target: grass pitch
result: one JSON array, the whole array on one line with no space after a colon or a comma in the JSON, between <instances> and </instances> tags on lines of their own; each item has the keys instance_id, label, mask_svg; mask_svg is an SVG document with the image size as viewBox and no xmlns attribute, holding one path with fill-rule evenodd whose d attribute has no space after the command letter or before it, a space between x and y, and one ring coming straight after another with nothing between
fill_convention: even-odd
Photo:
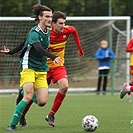
<instances>
[{"instance_id":1,"label":"grass pitch","mask_svg":"<svg viewBox=\"0 0 133 133\"><path fill-rule=\"evenodd\" d=\"M133 103L131 103L127 102L126 98L122 99L123 100L120 99L118 94L112 95L109 94L105 96L99 95L101 96L97 96L94 94L86 93L80 94L68 94L67 95L61 107L58 111L55 116L55 124L56 124L54 128L49 126L47 122L45 122L44 118L48 113L51 107L55 94L49 94L49 100L46 106L44 107L40 107L35 104L32 105L29 111L26 116L27 121L28 125L28 128L21 128L18 123L16 133L48 133L83 133L87 132L83 130L81 126L81 122L83 117L89 114L96 116L99 122L99 126L95 133L133 133L133 125L130 125L130 122L133 118ZM17 96L7 95L0 95L0 133L7 133L6 128L8 125L11 119L15 106L15 101Z\"/></svg>"}]
</instances>

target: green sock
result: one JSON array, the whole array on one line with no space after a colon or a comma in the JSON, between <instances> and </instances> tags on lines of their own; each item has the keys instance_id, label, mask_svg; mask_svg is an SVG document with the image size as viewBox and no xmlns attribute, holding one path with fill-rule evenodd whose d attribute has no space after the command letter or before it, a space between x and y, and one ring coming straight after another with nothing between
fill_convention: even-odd
<instances>
[{"instance_id":1,"label":"green sock","mask_svg":"<svg viewBox=\"0 0 133 133\"><path fill-rule=\"evenodd\" d=\"M36 96L35 91L32 99L33 102L37 104ZM24 90L22 90L21 93L24 97Z\"/></svg>"},{"instance_id":2,"label":"green sock","mask_svg":"<svg viewBox=\"0 0 133 133\"><path fill-rule=\"evenodd\" d=\"M32 101L37 104L36 96L35 92L32 98Z\"/></svg>"},{"instance_id":3,"label":"green sock","mask_svg":"<svg viewBox=\"0 0 133 133\"><path fill-rule=\"evenodd\" d=\"M24 97L24 90L22 90L21 93Z\"/></svg>"},{"instance_id":4,"label":"green sock","mask_svg":"<svg viewBox=\"0 0 133 133\"><path fill-rule=\"evenodd\" d=\"M15 125L15 127L18 123L24 110L27 105L27 102L23 101L22 99L16 107L11 121L9 125L10 126Z\"/></svg>"}]
</instances>

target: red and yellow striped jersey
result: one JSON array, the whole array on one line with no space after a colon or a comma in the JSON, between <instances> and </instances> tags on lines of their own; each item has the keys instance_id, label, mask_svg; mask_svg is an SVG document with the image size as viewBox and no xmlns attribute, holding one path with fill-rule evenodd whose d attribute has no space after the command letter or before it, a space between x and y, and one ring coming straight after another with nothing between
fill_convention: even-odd
<instances>
[{"instance_id":1,"label":"red and yellow striped jersey","mask_svg":"<svg viewBox=\"0 0 133 133\"><path fill-rule=\"evenodd\" d=\"M48 51L52 54L61 58L62 60L61 64L60 65L58 64L54 64L52 60L49 58L47 58L47 63L49 67L49 68L58 66L62 66L64 65L64 61L65 47L67 41L70 34L72 34L77 45L78 49L82 49L81 46L79 39L79 37L76 29L74 28L76 27L70 26L65 26L63 30L60 34L55 33L53 29L50 30L50 44L48 48Z\"/></svg>"},{"instance_id":2,"label":"red and yellow striped jersey","mask_svg":"<svg viewBox=\"0 0 133 133\"><path fill-rule=\"evenodd\" d=\"M126 47L126 52L130 52L130 66L133 66L133 39L132 37Z\"/></svg>"}]
</instances>

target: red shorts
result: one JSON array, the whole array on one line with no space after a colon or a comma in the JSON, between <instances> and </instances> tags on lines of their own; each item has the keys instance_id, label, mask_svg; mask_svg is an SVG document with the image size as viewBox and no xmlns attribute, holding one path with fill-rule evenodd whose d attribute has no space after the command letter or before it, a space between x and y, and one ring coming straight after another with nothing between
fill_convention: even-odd
<instances>
[{"instance_id":1,"label":"red shorts","mask_svg":"<svg viewBox=\"0 0 133 133\"><path fill-rule=\"evenodd\" d=\"M130 74L133 75L133 66L130 66Z\"/></svg>"},{"instance_id":2,"label":"red shorts","mask_svg":"<svg viewBox=\"0 0 133 133\"><path fill-rule=\"evenodd\" d=\"M66 70L65 66L58 66L54 68L49 68L49 71L47 73L47 78L48 86L52 80L53 83L55 83L59 80L63 78L64 78L68 79Z\"/></svg>"}]
</instances>

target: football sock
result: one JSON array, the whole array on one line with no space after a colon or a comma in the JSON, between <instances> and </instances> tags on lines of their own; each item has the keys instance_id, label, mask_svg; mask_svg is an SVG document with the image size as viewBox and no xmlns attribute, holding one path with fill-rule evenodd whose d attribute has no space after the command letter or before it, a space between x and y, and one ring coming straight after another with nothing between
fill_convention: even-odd
<instances>
[{"instance_id":1,"label":"football sock","mask_svg":"<svg viewBox=\"0 0 133 133\"><path fill-rule=\"evenodd\" d=\"M130 87L130 92L133 92L133 86Z\"/></svg>"},{"instance_id":2,"label":"football sock","mask_svg":"<svg viewBox=\"0 0 133 133\"><path fill-rule=\"evenodd\" d=\"M24 96L24 90L21 91L22 96Z\"/></svg>"},{"instance_id":3,"label":"football sock","mask_svg":"<svg viewBox=\"0 0 133 133\"><path fill-rule=\"evenodd\" d=\"M26 102L22 100L21 100L17 106L16 107L14 113L12 117L12 119L9 125L10 126L15 125L15 127L18 123L24 110L27 105L27 102Z\"/></svg>"},{"instance_id":4,"label":"football sock","mask_svg":"<svg viewBox=\"0 0 133 133\"><path fill-rule=\"evenodd\" d=\"M35 92L32 99L33 102L37 104L36 96Z\"/></svg>"},{"instance_id":5,"label":"football sock","mask_svg":"<svg viewBox=\"0 0 133 133\"><path fill-rule=\"evenodd\" d=\"M26 117L25 116L33 102L32 100L26 107L23 112L22 117Z\"/></svg>"},{"instance_id":6,"label":"football sock","mask_svg":"<svg viewBox=\"0 0 133 133\"><path fill-rule=\"evenodd\" d=\"M54 100L54 103L51 110L49 114L54 115L60 107L62 103L62 102L64 99L66 95L64 94L60 94L62 93L58 92Z\"/></svg>"}]
</instances>

